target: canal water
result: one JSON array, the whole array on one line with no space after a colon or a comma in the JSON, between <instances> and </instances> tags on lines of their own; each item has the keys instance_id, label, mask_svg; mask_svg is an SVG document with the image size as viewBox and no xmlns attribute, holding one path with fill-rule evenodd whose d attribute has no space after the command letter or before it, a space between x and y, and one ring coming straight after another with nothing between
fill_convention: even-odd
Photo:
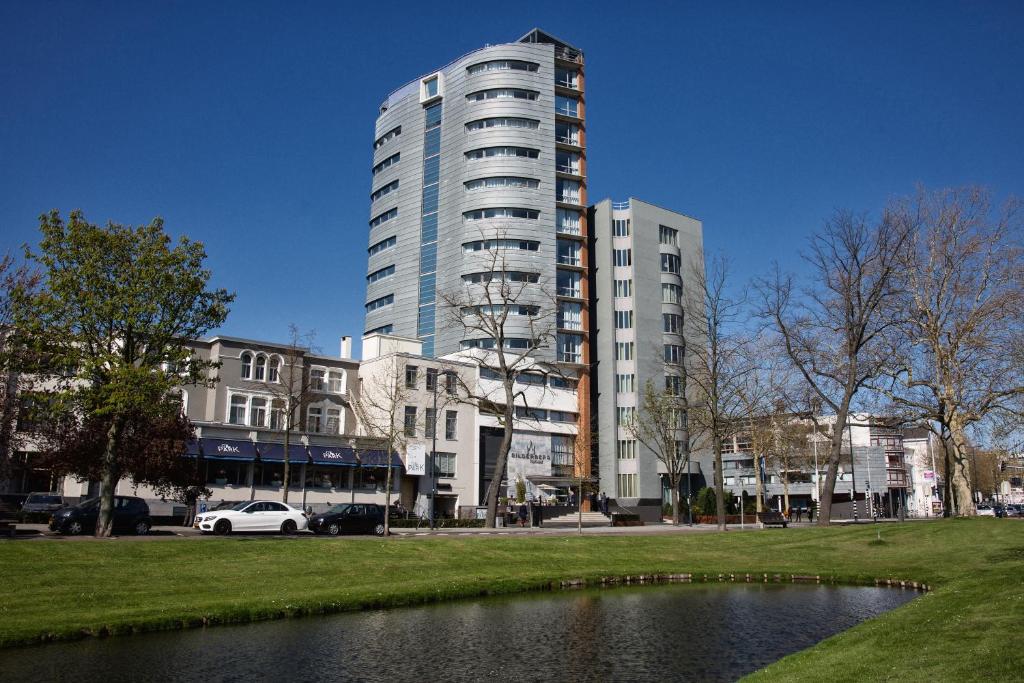
<instances>
[{"instance_id":1,"label":"canal water","mask_svg":"<svg viewBox=\"0 0 1024 683\"><path fill-rule=\"evenodd\" d=\"M487 681L730 681L913 599L917 593L896 589L758 584L680 584L522 595L411 608L372 611L195 630L89 640L0 651L0 681L313 681Z\"/></svg>"}]
</instances>

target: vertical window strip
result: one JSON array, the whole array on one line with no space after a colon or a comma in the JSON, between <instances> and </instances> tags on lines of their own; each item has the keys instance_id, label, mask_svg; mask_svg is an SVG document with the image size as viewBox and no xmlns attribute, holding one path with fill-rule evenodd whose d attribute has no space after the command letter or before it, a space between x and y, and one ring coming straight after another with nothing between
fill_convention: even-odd
<instances>
[{"instance_id":1,"label":"vertical window strip","mask_svg":"<svg viewBox=\"0 0 1024 683\"><path fill-rule=\"evenodd\" d=\"M439 197L439 163L441 136L442 104L438 102L424 109L425 122L421 227L420 271L419 284L419 302L417 322L417 335L423 342L422 354L431 358L434 354L434 342L436 307L436 268L437 224Z\"/></svg>"}]
</instances>

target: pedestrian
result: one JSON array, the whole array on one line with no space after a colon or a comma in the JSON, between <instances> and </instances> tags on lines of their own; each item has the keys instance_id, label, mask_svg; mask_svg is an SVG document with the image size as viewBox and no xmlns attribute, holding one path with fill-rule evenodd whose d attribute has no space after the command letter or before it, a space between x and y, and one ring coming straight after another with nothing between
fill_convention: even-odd
<instances>
[{"instance_id":1,"label":"pedestrian","mask_svg":"<svg viewBox=\"0 0 1024 683\"><path fill-rule=\"evenodd\" d=\"M790 505L786 510L786 515L785 515L787 519L788 520L792 521L793 517L792 508Z\"/></svg>"},{"instance_id":2,"label":"pedestrian","mask_svg":"<svg viewBox=\"0 0 1024 683\"><path fill-rule=\"evenodd\" d=\"M802 508L797 508L796 511L796 520L797 522L801 522L802 512Z\"/></svg>"},{"instance_id":3,"label":"pedestrian","mask_svg":"<svg viewBox=\"0 0 1024 683\"><path fill-rule=\"evenodd\" d=\"M813 523L813 519L814 509L813 502L808 508L808 521L809 523Z\"/></svg>"},{"instance_id":4,"label":"pedestrian","mask_svg":"<svg viewBox=\"0 0 1024 683\"><path fill-rule=\"evenodd\" d=\"M518 520L520 527L525 527L528 516L528 509L525 502L519 505L518 512Z\"/></svg>"},{"instance_id":5,"label":"pedestrian","mask_svg":"<svg viewBox=\"0 0 1024 683\"><path fill-rule=\"evenodd\" d=\"M608 515L608 497L603 491L601 494L601 499L600 503L601 507L601 511L604 515Z\"/></svg>"}]
</instances>

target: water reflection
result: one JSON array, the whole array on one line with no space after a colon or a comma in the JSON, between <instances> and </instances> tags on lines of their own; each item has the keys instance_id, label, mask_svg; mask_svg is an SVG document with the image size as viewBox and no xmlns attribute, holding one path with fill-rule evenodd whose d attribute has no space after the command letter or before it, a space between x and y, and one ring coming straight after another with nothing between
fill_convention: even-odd
<instances>
[{"instance_id":1,"label":"water reflection","mask_svg":"<svg viewBox=\"0 0 1024 683\"><path fill-rule=\"evenodd\" d=\"M0 680L157 681L347 680L354 681L528 681L532 680L729 681L914 598L915 593L890 589L802 586L713 584L660 586L533 595L192 631L87 641L5 651L0 656Z\"/></svg>"}]
</instances>

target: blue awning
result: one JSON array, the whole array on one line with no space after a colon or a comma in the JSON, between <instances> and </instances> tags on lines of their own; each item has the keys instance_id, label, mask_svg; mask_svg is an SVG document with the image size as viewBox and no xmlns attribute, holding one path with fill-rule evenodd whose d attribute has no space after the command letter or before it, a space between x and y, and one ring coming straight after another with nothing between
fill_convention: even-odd
<instances>
[{"instance_id":1,"label":"blue awning","mask_svg":"<svg viewBox=\"0 0 1024 683\"><path fill-rule=\"evenodd\" d=\"M354 450L349 447L325 446L310 445L308 449L312 462L318 465L333 465L356 466L358 463Z\"/></svg>"},{"instance_id":2,"label":"blue awning","mask_svg":"<svg viewBox=\"0 0 1024 683\"><path fill-rule=\"evenodd\" d=\"M388 467L388 457L384 450L359 451L359 458L362 465L372 467ZM391 452L390 466L396 468L401 468L403 464L397 453Z\"/></svg>"},{"instance_id":3,"label":"blue awning","mask_svg":"<svg viewBox=\"0 0 1024 683\"><path fill-rule=\"evenodd\" d=\"M257 455L256 446L250 441L207 438L200 439L203 456L210 459L216 459L250 461L256 459Z\"/></svg>"},{"instance_id":4,"label":"blue awning","mask_svg":"<svg viewBox=\"0 0 1024 683\"><path fill-rule=\"evenodd\" d=\"M261 460L267 462L284 462L284 443L273 443L259 442L257 445ZM306 462L308 458L305 446L301 442L297 443L290 443L288 448L289 456L290 463L302 463Z\"/></svg>"},{"instance_id":5,"label":"blue awning","mask_svg":"<svg viewBox=\"0 0 1024 683\"><path fill-rule=\"evenodd\" d=\"M193 439L186 442L185 447L185 455L192 457L197 457L200 453L201 444L199 439Z\"/></svg>"}]
</instances>

